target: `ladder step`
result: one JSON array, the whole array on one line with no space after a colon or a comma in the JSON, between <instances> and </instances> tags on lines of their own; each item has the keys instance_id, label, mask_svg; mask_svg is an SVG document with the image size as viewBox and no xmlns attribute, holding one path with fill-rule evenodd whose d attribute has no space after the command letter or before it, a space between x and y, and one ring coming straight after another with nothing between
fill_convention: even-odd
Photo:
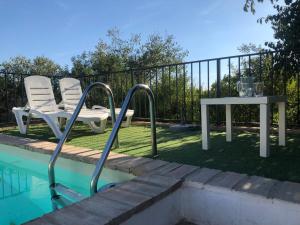
<instances>
[{"instance_id":1,"label":"ladder step","mask_svg":"<svg viewBox=\"0 0 300 225\"><path fill-rule=\"evenodd\" d=\"M73 202L61 195L57 195L59 196L56 196L53 198L52 199L53 208L56 210L57 209L59 209L69 205L73 203Z\"/></svg>"},{"instance_id":2,"label":"ladder step","mask_svg":"<svg viewBox=\"0 0 300 225\"><path fill-rule=\"evenodd\" d=\"M98 192L105 191L103 190L109 189L116 186L118 184L114 183L109 183L105 185L98 189Z\"/></svg>"},{"instance_id":3,"label":"ladder step","mask_svg":"<svg viewBox=\"0 0 300 225\"><path fill-rule=\"evenodd\" d=\"M65 186L61 184L57 183L54 188L54 189L58 195L64 196L64 198L68 199L73 202L76 202L84 199L87 197L83 195Z\"/></svg>"}]
</instances>

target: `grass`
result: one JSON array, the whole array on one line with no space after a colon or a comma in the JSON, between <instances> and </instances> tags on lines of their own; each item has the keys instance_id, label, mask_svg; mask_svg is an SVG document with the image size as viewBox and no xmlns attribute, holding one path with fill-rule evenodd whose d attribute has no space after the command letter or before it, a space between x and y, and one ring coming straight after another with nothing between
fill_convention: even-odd
<instances>
[{"instance_id":1,"label":"grass","mask_svg":"<svg viewBox=\"0 0 300 225\"><path fill-rule=\"evenodd\" d=\"M199 166L218 169L226 171L231 171L272 178L280 180L284 180L300 182L300 137L296 134L287 134L287 147L281 147L277 145L278 140L276 136L271 136L271 156L267 158L263 158L259 157L259 137L257 133L242 131L235 133L233 142L229 143L225 141L225 132L212 132L211 137L211 149L207 151L203 151L201 147L201 138L200 131L171 131L167 128L161 127L157 127L157 138L159 155L159 159ZM119 138L121 146L119 149L113 149L113 151L130 155L137 156L151 157L150 127L144 126L133 126L128 128L122 128L119 133ZM77 124L73 129L69 139L67 143L72 145L102 150L111 131L109 127L104 134L93 134L88 127L84 125ZM50 129L45 125L31 125L29 134L26 137L56 142ZM3 131L3 132L12 135L21 136L16 128Z\"/></svg>"}]
</instances>

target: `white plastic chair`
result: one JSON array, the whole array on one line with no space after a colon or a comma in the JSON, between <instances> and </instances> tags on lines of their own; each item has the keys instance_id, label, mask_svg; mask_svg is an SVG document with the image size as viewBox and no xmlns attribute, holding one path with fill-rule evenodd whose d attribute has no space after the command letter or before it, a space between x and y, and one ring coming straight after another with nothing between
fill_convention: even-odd
<instances>
[{"instance_id":1,"label":"white plastic chair","mask_svg":"<svg viewBox=\"0 0 300 225\"><path fill-rule=\"evenodd\" d=\"M74 78L64 78L59 81L59 82L62 98L62 104L65 110L74 110L76 107L81 97L82 93L81 85L79 80ZM108 113L110 117L110 110L104 106L94 105L91 109L87 109L85 105L82 109L82 110L92 112L96 110L96 111L100 111ZM123 125L123 127L127 127L130 126L131 122L134 112L134 110L128 110L126 114L127 119ZM121 109L119 108L115 108L116 118L120 113ZM96 126L93 122L93 126L95 127Z\"/></svg>"},{"instance_id":2,"label":"white plastic chair","mask_svg":"<svg viewBox=\"0 0 300 225\"><path fill-rule=\"evenodd\" d=\"M31 117L36 118L40 118L44 120L49 126L53 132L55 136L59 139L62 135L60 128L59 118L70 119L73 113L71 110L67 111L61 110L56 103L54 96L50 79L46 77L42 76L29 76L24 79L25 88L28 101L27 105L24 107L14 107L12 110L15 115L18 126L20 133L25 134L27 133ZM83 111L78 115L77 121L81 121L90 124L94 122L100 122L101 126L94 129L91 127L94 131L99 133L104 132L108 115L109 114L103 111L93 112L89 112ZM27 123L24 125L23 118L24 116L27 117Z\"/></svg>"}]
</instances>

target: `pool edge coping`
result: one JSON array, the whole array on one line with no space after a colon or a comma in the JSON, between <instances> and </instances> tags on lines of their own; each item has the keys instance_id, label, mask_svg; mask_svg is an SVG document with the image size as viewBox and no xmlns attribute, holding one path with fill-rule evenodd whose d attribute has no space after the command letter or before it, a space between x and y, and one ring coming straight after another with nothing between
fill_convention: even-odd
<instances>
[{"instance_id":1,"label":"pool edge coping","mask_svg":"<svg viewBox=\"0 0 300 225\"><path fill-rule=\"evenodd\" d=\"M233 191L241 192L272 200L274 199L287 202L294 204L300 204L300 183L285 181L280 181L268 178L256 176L250 176L233 172L226 172L214 169L203 168L195 166L147 158L130 156L123 154L111 152L105 165L108 168L134 174L138 178L143 177L160 176L170 180L177 181L177 186L174 190L174 185L167 187L166 192L173 191L182 185L180 184L196 186L200 188L213 187L213 188L226 189ZM4 134L0 134L0 143L14 146L36 152L50 154L54 151L56 144L52 142L38 140L27 138L13 136ZM99 158L101 151L69 145L65 145L61 155L62 157L91 164L94 164ZM149 206L162 198L158 195L146 201ZM45 215L32 221L35 221L44 218ZM129 209L130 215L132 215L133 211ZM136 206L139 210L142 208ZM49 214L55 214L55 211ZM135 210L135 214L138 210ZM125 218L124 216L119 218Z\"/></svg>"}]
</instances>

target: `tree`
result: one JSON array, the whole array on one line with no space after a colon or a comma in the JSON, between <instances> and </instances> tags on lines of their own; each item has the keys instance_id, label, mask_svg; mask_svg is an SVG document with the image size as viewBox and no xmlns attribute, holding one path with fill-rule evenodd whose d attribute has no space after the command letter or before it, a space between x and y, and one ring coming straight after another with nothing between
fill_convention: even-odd
<instances>
[{"instance_id":1,"label":"tree","mask_svg":"<svg viewBox=\"0 0 300 225\"><path fill-rule=\"evenodd\" d=\"M286 0L282 1L276 0L270 0L273 6L277 13L272 15L268 15L264 18L257 19L261 24L263 21L271 24L274 31L274 36L277 42L266 42L265 44L269 49L274 50L279 52L275 56L275 69L279 72L284 73L289 76L295 76L295 74L299 73L300 57L300 0ZM251 10L254 15L255 11L255 0L246 0L244 7L244 10L247 11ZM257 2L263 2L263 0L257 0Z\"/></svg>"},{"instance_id":2,"label":"tree","mask_svg":"<svg viewBox=\"0 0 300 225\"><path fill-rule=\"evenodd\" d=\"M34 57L32 64L32 69L31 73L33 74L42 75L54 76L53 75L61 74L63 70L60 65L56 64L55 62L50 59L43 56L39 56L35 58Z\"/></svg>"},{"instance_id":3,"label":"tree","mask_svg":"<svg viewBox=\"0 0 300 225\"><path fill-rule=\"evenodd\" d=\"M104 72L115 71L121 71L131 69L140 69L146 67L157 65L181 62L187 54L175 41L173 36L169 35L165 37L155 34L149 36L143 44L141 35L137 34L133 34L130 38L126 39L122 38L118 29L115 28L107 31L108 42L100 39L93 51L83 53L72 58L73 67L71 72L75 75L82 75L103 74Z\"/></svg>"},{"instance_id":4,"label":"tree","mask_svg":"<svg viewBox=\"0 0 300 225\"><path fill-rule=\"evenodd\" d=\"M6 72L11 72L19 74L28 74L31 72L32 68L32 64L31 60L23 56L17 56L12 58L11 57L8 61L4 61L4 62L0 64Z\"/></svg>"},{"instance_id":5,"label":"tree","mask_svg":"<svg viewBox=\"0 0 300 225\"><path fill-rule=\"evenodd\" d=\"M244 54L253 53L257 53L263 51L263 48L260 46L258 46L252 43L248 43L250 44L243 44L239 47L237 48L240 52Z\"/></svg>"},{"instance_id":6,"label":"tree","mask_svg":"<svg viewBox=\"0 0 300 225\"><path fill-rule=\"evenodd\" d=\"M174 39L174 36L170 35L169 35L164 38L159 35L155 34L149 36L148 41L143 45L142 45L140 61L141 60L140 66L145 67L154 66L166 64L177 63L182 62L185 57L187 56L188 52L183 50Z\"/></svg>"},{"instance_id":7,"label":"tree","mask_svg":"<svg viewBox=\"0 0 300 225\"><path fill-rule=\"evenodd\" d=\"M0 64L6 72L10 73L19 74L29 74L42 75L46 75L50 76L60 74L66 73L68 68L67 67L63 68L52 60L46 57L42 56L38 56L32 60L24 56L18 56L14 57L9 59L10 60L5 61L1 64Z\"/></svg>"}]
</instances>

